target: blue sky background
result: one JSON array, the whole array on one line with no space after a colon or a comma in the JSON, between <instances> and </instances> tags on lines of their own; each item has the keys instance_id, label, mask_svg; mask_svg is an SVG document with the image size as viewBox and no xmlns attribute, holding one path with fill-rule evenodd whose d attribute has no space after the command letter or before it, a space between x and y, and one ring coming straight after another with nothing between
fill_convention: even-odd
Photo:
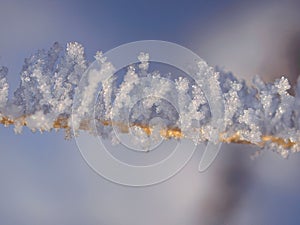
<instances>
[{"instance_id":1,"label":"blue sky background","mask_svg":"<svg viewBox=\"0 0 300 225\"><path fill-rule=\"evenodd\" d=\"M74 140L65 142L63 133L33 134L25 128L22 135L15 135L12 129L0 126L0 223L9 225L56 224L74 225L85 224L142 225L159 224L169 225L230 224L298 224L300 204L299 180L299 170L300 156L293 154L287 161L272 153L266 153L253 162L248 157L255 149L249 147L233 145L223 145L221 153L210 169L205 174L198 174L197 167L202 151L199 149L187 167L172 179L162 184L141 189L119 186L109 182L93 173L81 157ZM300 4L296 1L206 1L55 1L18 1L0 0L0 64L9 67L9 81L12 91L19 85L19 75L24 59L40 48L49 48L56 40L64 45L71 41L78 41L84 45L88 59L93 60L94 53L98 50L106 51L117 46L128 42L147 39L154 39L174 42L189 48L198 54L211 65L217 65L234 72L239 77L250 80L253 75L259 74L266 80L272 80L285 74L294 82L299 73L300 32L299 17Z\"/></svg>"}]
</instances>

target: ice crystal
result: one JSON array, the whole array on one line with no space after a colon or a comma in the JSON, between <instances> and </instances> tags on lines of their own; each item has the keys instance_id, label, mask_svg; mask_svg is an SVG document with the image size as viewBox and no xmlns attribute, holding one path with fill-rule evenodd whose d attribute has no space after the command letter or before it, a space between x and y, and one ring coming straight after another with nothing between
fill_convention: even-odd
<instances>
[{"instance_id":1,"label":"ice crystal","mask_svg":"<svg viewBox=\"0 0 300 225\"><path fill-rule=\"evenodd\" d=\"M137 63L127 67L124 75L121 79L117 77L114 65L105 58L101 52L97 52L95 56L96 60L91 68L86 60L83 46L77 42L67 43L65 50L56 42L49 51L41 50L26 59L21 72L21 82L12 99L8 99L8 84L6 78L7 68L0 66L0 121L4 124L14 124L16 133L20 133L24 124L33 131L48 131L54 128L62 128L69 129L72 125L75 130L84 129L100 135L105 138L109 138L114 142L118 142L111 127L117 127L120 132L128 132L129 128L135 136L135 140L147 147L151 138L156 139L160 135L166 138L187 138L192 140L197 144L214 138L226 142L250 143L266 149L271 149L286 158L290 152L300 152L300 77L295 87L295 95L290 95L288 90L292 87L284 76L273 83L266 83L258 76L254 77L252 85L247 85L245 81L237 79L233 74L208 66L206 62L199 61L195 70L195 76L199 84L184 74L175 75L163 74L155 70L150 70L150 54L142 52L137 56ZM224 132L220 134L216 133L216 126L221 126L218 121L213 121L210 109L213 105L217 109L214 113L218 115L224 115ZM207 101L212 100L220 100L224 102L224 108L215 105L217 101ZM91 130L93 121L97 121L97 130ZM84 72L88 75L81 81ZM75 94L80 97L74 99Z\"/></svg>"},{"instance_id":2,"label":"ice crystal","mask_svg":"<svg viewBox=\"0 0 300 225\"><path fill-rule=\"evenodd\" d=\"M8 70L6 67L0 67L0 115L1 117L1 112L5 110L5 107L7 103L8 97L8 85L6 77Z\"/></svg>"},{"instance_id":3,"label":"ice crystal","mask_svg":"<svg viewBox=\"0 0 300 225\"><path fill-rule=\"evenodd\" d=\"M6 112L6 108L8 99L8 88L9 88L6 77L8 70L6 67L1 67L0 65L0 119L1 121L3 116Z\"/></svg>"}]
</instances>

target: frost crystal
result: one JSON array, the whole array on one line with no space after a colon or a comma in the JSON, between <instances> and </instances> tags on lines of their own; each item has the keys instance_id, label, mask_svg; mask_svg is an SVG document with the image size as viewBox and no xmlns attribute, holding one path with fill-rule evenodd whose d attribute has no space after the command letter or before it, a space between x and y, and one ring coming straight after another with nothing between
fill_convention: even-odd
<instances>
[{"instance_id":1,"label":"frost crystal","mask_svg":"<svg viewBox=\"0 0 300 225\"><path fill-rule=\"evenodd\" d=\"M68 137L75 135L70 132L71 123L75 131L86 130L110 139L115 143L119 142L113 127L122 133L130 132L135 135L133 142L139 141L142 147L148 148L150 143L160 137L167 138L187 138L192 140L197 144L208 140L213 137L224 142L232 142L254 144L263 149L269 149L278 153L285 158L292 152L300 152L300 77L295 88L295 95L290 95L288 91L291 87L287 79L283 77L277 80L273 84L263 82L258 76L254 77L252 86L247 85L245 81L237 79L233 74L209 67L206 62L199 60L195 74L199 84L184 74L162 74L155 70L150 70L150 54L142 52L137 56L137 63L127 67L122 77L117 77L113 64L106 59L101 52L96 52L95 60L90 68L86 59L83 46L76 42L68 43L65 50L56 42L49 51L41 50L26 59L21 72L21 82L12 99L8 100L8 84L6 78L7 68L0 66L0 123L5 125L14 124L16 133L21 133L24 124L33 131L48 131L54 128L63 128L67 130ZM215 134L218 121L212 121L211 106L218 109L213 113L224 116L224 132L220 134ZM224 101L224 108L217 107L215 102L206 99L220 100ZM92 130L92 124L96 121L96 130ZM81 79L84 73L88 74L85 79ZM79 97L74 100L75 92Z\"/></svg>"},{"instance_id":2,"label":"frost crystal","mask_svg":"<svg viewBox=\"0 0 300 225\"><path fill-rule=\"evenodd\" d=\"M6 67L1 67L0 65L0 121L1 121L3 117L6 112L6 108L8 99L8 88L9 88L6 77L8 70Z\"/></svg>"},{"instance_id":3,"label":"frost crystal","mask_svg":"<svg viewBox=\"0 0 300 225\"><path fill-rule=\"evenodd\" d=\"M8 70L6 67L0 67L0 117L1 115L1 111L2 113L5 109L7 103L8 97L8 85L6 77Z\"/></svg>"},{"instance_id":4,"label":"frost crystal","mask_svg":"<svg viewBox=\"0 0 300 225\"><path fill-rule=\"evenodd\" d=\"M138 55L138 59L141 63L139 64L139 68L143 70L148 70L149 64L149 54L147 53L141 52L139 56Z\"/></svg>"}]
</instances>

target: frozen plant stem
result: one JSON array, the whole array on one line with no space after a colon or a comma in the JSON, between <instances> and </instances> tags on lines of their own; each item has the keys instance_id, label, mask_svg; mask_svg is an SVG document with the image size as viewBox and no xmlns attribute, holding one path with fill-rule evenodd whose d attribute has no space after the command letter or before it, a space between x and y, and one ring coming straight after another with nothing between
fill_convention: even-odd
<instances>
[{"instance_id":1,"label":"frozen plant stem","mask_svg":"<svg viewBox=\"0 0 300 225\"><path fill-rule=\"evenodd\" d=\"M251 144L256 145L262 149L268 142L272 142L277 144L282 147L288 149L299 143L293 142L291 140L287 140L287 141L282 138L276 137L277 136L263 135L261 137L261 142L257 143L252 143L248 141L243 140L240 135L237 133L229 137L224 138L225 134L220 134L219 140L222 142L227 143ZM172 138L177 139L184 138L184 136L180 129L175 127L176 128L170 128L164 129L160 131L161 137L168 139ZM68 122L69 118L59 118L55 120L52 126L53 129L65 129L68 134L71 128L68 126ZM5 126L14 125L15 121L19 121L17 123L21 124L21 126L26 126L26 117L18 118L14 121L5 117L1 117L0 123ZM130 127L123 124L117 123L110 121L97 121L105 126L111 126L113 123L119 127L124 133L128 133ZM153 129L149 126L140 124L136 124L129 125L132 127L135 126L141 128L147 135L151 135ZM80 128L82 130L89 130L87 124L91 123L86 121L81 123ZM43 129L40 130L43 131Z\"/></svg>"},{"instance_id":2,"label":"frozen plant stem","mask_svg":"<svg viewBox=\"0 0 300 225\"><path fill-rule=\"evenodd\" d=\"M209 105L201 88L190 78L183 76L177 76L163 75L156 71L149 71L149 54L141 53L137 58L139 63L129 66L121 81L116 79L114 66L98 52L95 57L99 66L99 71L85 80L80 81L82 75L87 69L89 65L85 58L83 46L78 43L74 42L68 44L65 50L56 42L49 51L42 50L25 60L25 64L21 72L21 82L12 99L8 99L7 67L0 67L0 123L5 126L14 125L16 133L21 133L22 127L26 126L33 131L49 131L53 129L66 129L66 138L70 138L80 130L88 131L92 134L115 140L114 127L122 133L127 133L133 129L139 140L146 143L147 139L158 133L160 137L167 139L173 138L177 139L186 138L198 143L208 141L213 130ZM210 67L202 60L196 69L198 75L209 75L208 85L213 91L214 85L220 85L225 107L224 119L225 127L224 132L218 134L219 141L227 143L254 144L261 149L271 149L286 158L290 152L300 152L300 78L295 87L295 97L289 94L290 85L287 79L283 77L277 80L273 84L265 83L257 76L253 79L253 85L249 86L229 73ZM94 96L97 91L98 83L101 83L101 90L96 100ZM179 111L170 104L162 99L167 99L177 104ZM82 99L74 99L75 92L81 92ZM109 78L102 83L101 78L107 74ZM160 122L153 122L156 117L161 118ZM150 96L140 100L139 96ZM87 88L79 88L83 83ZM72 108L77 112L72 114ZM159 100L156 96L164 97ZM96 127L92 126L96 120Z\"/></svg>"}]
</instances>

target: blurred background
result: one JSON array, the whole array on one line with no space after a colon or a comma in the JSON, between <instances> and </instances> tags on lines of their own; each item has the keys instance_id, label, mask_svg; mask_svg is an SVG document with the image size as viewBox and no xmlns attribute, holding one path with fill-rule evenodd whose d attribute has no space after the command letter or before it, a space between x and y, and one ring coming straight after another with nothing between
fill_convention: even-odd
<instances>
[{"instance_id":1,"label":"blurred background","mask_svg":"<svg viewBox=\"0 0 300 225\"><path fill-rule=\"evenodd\" d=\"M78 151L74 140L65 141L63 132L56 133L34 134L24 128L22 135L15 135L12 128L0 126L0 223L8 225L62 224L67 225L87 224L140 225L162 224L167 225L270 224L274 225L291 224L300 224L300 155L294 154L286 160L271 152L266 152L253 161L249 157L257 148L243 145L223 145L217 159L206 173L198 173L197 168L203 150L198 149L192 159L182 171L171 179L159 185L141 188L124 187L110 182L95 174L86 164ZM139 40L152 39L171 41L189 48L213 66L217 65L225 70L232 71L236 76L249 82L254 75L259 74L267 82L286 75L294 85L300 73L300 1L258 1L217 0L155 1L61 1L57 0L47 1L29 1L0 0L0 64L9 67L8 78L12 93L19 84L19 76L24 60L38 49L48 49L56 40L64 45L71 41L77 41L85 46L87 58L92 61L96 50L106 51L125 43Z\"/></svg>"}]
</instances>

